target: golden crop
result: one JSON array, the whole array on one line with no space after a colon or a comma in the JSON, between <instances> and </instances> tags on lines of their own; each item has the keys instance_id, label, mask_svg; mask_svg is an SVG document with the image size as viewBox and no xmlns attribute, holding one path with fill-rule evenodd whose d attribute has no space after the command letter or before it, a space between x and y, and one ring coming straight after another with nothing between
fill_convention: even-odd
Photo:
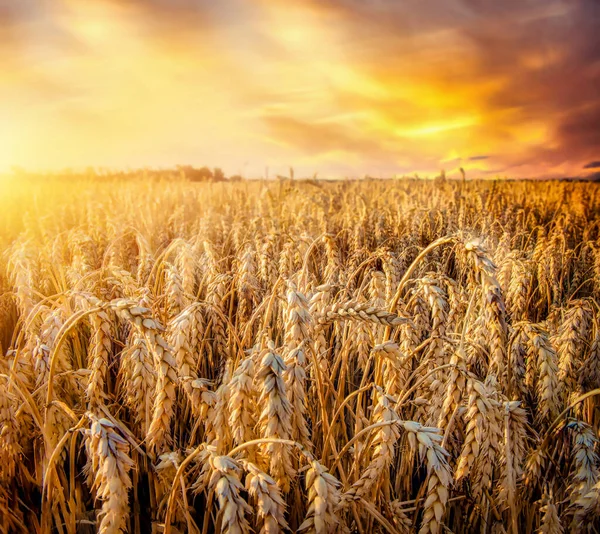
<instances>
[{"instance_id":1,"label":"golden crop","mask_svg":"<svg viewBox=\"0 0 600 534\"><path fill-rule=\"evenodd\" d=\"M286 181L195 184L178 179L27 182L3 195L0 206L0 533L247 532L357 533L584 532L599 526L600 490L598 447L600 367L600 188L592 184L557 182L431 182L418 180L349 182Z\"/></svg>"}]
</instances>

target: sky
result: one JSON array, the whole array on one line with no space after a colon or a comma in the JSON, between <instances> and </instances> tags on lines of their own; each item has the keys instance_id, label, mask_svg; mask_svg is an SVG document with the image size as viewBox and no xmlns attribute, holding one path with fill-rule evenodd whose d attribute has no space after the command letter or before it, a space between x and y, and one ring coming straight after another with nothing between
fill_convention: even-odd
<instances>
[{"instance_id":1,"label":"sky","mask_svg":"<svg viewBox=\"0 0 600 534\"><path fill-rule=\"evenodd\" d=\"M0 171L17 166L27 169L169 167L179 164L206 165L249 177L289 173L291 165L296 175L357 176L436 175L443 169L451 177L464 168L468 177L548 177L571 176L600 171L600 1L591 0L0 0Z\"/></svg>"}]
</instances>

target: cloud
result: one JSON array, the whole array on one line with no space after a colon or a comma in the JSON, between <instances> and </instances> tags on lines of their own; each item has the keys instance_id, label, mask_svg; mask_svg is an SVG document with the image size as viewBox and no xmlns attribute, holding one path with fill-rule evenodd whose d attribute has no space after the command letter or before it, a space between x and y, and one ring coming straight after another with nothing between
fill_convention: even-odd
<instances>
[{"instance_id":1,"label":"cloud","mask_svg":"<svg viewBox=\"0 0 600 534\"><path fill-rule=\"evenodd\" d=\"M4 69L0 89L0 167L34 161L39 166L84 165L89 159L109 165L183 162L216 164L235 172L249 160L259 174L266 164L285 166L300 163L323 174L383 172L437 173L442 166L463 165L469 173L506 173L513 175L572 175L596 157L600 138L600 6L596 0L507 0L500 2L485 0L262 0L59 0L49 3L36 0L0 3L0 60ZM53 149L46 140L51 137L59 142Z\"/></svg>"},{"instance_id":2,"label":"cloud","mask_svg":"<svg viewBox=\"0 0 600 534\"><path fill-rule=\"evenodd\" d=\"M574 168L597 144L600 120L596 111L600 98L597 88L600 84L600 5L593 0L572 2L536 0L526 2L447 1L424 0L418 4L387 1L357 3L352 1L337 0L321 4L345 18L357 43L366 43L357 53L352 46L349 52L365 64L368 71L376 73L395 87L421 79L429 89L445 85L448 105L441 105L445 98L434 91L430 115L446 116L452 107L473 110L480 113L482 121L489 131L495 125L514 145L507 150L506 166L515 168L518 161L540 159L558 165L571 161ZM477 86L486 88L490 90L468 95L469 89Z\"/></svg>"},{"instance_id":3,"label":"cloud","mask_svg":"<svg viewBox=\"0 0 600 534\"><path fill-rule=\"evenodd\" d=\"M341 153L359 153L375 159L389 161L391 156L381 142L361 133L345 127L330 123L323 123L303 121L291 117L279 116L265 116L263 120L268 130L270 138L277 143L282 143L301 150L303 154L310 156L317 156L334 152Z\"/></svg>"},{"instance_id":4,"label":"cloud","mask_svg":"<svg viewBox=\"0 0 600 534\"><path fill-rule=\"evenodd\" d=\"M582 168L587 169L591 169L600 168L600 161L593 161L588 163Z\"/></svg>"}]
</instances>

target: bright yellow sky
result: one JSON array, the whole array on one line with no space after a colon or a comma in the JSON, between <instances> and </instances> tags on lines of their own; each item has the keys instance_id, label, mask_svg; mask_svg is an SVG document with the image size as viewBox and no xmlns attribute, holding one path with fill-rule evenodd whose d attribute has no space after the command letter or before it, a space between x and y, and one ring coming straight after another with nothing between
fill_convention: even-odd
<instances>
[{"instance_id":1,"label":"bright yellow sky","mask_svg":"<svg viewBox=\"0 0 600 534\"><path fill-rule=\"evenodd\" d=\"M597 4L592 0L565 1L393 0L16 0L0 11L0 171L15 165L33 169L97 166L116 167L195 165L222 166L227 174L262 175L268 165L272 176L294 166L297 174L354 175L434 174L443 168L451 175L462 165L469 175L527 176L581 174L583 166L600 159L600 78Z\"/></svg>"}]
</instances>

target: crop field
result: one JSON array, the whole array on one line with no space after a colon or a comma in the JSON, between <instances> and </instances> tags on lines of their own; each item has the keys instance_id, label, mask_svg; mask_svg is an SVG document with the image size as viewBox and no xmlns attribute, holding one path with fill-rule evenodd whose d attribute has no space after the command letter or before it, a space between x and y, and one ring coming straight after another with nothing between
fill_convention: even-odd
<instances>
[{"instance_id":1,"label":"crop field","mask_svg":"<svg viewBox=\"0 0 600 534\"><path fill-rule=\"evenodd\" d=\"M116 533L445 533L598 532L600 523L600 186L589 183L546 181L473 181L379 180L335 182L291 180L194 183L178 178L139 178L23 180L0 194L0 532L37 534Z\"/></svg>"}]
</instances>

